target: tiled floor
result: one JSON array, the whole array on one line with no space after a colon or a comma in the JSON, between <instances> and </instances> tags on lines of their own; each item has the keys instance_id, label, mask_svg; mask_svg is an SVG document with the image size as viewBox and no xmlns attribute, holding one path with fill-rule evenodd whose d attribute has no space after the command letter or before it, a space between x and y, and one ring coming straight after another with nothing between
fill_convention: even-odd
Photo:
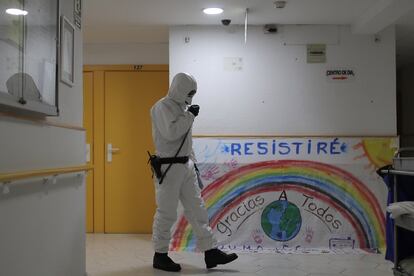
<instances>
[{"instance_id":1,"label":"tiled floor","mask_svg":"<svg viewBox=\"0 0 414 276\"><path fill-rule=\"evenodd\" d=\"M242 276L252 275L267 276L331 276L335 275L354 276L385 276L392 275L392 264L384 259L383 255L369 254L350 255L352 254L330 255L257 254L245 253L239 254L239 259L230 264L210 270L206 270L202 254L175 252L170 254L174 260L182 265L182 271L178 273L170 273L152 269L152 262L153 250L149 235L111 235L95 234L87 236L87 268L88 276L128 276L159 275L176 275L197 276L204 275L219 276L224 275L229 276L233 275Z\"/></svg>"}]
</instances>

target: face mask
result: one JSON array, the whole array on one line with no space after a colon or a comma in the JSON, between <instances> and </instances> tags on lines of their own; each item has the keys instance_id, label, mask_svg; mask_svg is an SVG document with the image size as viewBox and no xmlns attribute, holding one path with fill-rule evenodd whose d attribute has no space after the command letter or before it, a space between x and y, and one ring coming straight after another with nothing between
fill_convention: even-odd
<instances>
[{"instance_id":1,"label":"face mask","mask_svg":"<svg viewBox=\"0 0 414 276\"><path fill-rule=\"evenodd\" d=\"M196 90L193 90L189 92L185 101L185 102L187 105L191 105L192 103L193 96L196 94Z\"/></svg>"}]
</instances>

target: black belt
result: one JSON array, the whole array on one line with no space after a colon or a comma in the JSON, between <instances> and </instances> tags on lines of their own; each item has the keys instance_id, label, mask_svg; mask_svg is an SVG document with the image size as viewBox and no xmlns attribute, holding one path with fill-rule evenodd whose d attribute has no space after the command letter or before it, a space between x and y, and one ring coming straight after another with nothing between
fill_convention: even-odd
<instances>
[{"instance_id":1,"label":"black belt","mask_svg":"<svg viewBox=\"0 0 414 276\"><path fill-rule=\"evenodd\" d=\"M187 156L183 156L181 157L173 157L159 158L160 164L173 164L177 163L184 164L188 162L189 161L189 157Z\"/></svg>"}]
</instances>

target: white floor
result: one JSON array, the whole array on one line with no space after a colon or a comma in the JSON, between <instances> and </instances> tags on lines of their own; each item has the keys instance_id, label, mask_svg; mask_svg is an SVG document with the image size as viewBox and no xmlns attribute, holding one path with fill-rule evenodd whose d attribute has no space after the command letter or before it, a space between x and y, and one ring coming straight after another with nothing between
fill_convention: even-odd
<instances>
[{"instance_id":1,"label":"white floor","mask_svg":"<svg viewBox=\"0 0 414 276\"><path fill-rule=\"evenodd\" d=\"M88 234L86 251L87 259L87 270L88 276L116 276L165 275L209 275L213 276L226 275L236 275L245 276L249 275L272 276L330 276L335 275L358 276L385 276L392 275L392 263L384 260L383 255L371 254L350 255L346 254L338 255L314 255L270 254L239 254L239 259L232 263L224 266L219 266L214 269L206 270L202 254L178 252L172 252L170 256L182 265L182 271L178 273L170 273L152 269L152 262L153 250L149 235L118 235Z\"/></svg>"}]
</instances>

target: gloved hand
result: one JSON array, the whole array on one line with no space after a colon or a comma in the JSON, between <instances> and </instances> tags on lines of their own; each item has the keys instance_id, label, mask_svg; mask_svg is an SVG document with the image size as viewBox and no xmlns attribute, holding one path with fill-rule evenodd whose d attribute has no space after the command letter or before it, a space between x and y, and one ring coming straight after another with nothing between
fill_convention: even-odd
<instances>
[{"instance_id":1,"label":"gloved hand","mask_svg":"<svg viewBox=\"0 0 414 276\"><path fill-rule=\"evenodd\" d=\"M200 108L200 106L198 105L192 105L188 108L188 112L192 113L195 117L198 116Z\"/></svg>"}]
</instances>

